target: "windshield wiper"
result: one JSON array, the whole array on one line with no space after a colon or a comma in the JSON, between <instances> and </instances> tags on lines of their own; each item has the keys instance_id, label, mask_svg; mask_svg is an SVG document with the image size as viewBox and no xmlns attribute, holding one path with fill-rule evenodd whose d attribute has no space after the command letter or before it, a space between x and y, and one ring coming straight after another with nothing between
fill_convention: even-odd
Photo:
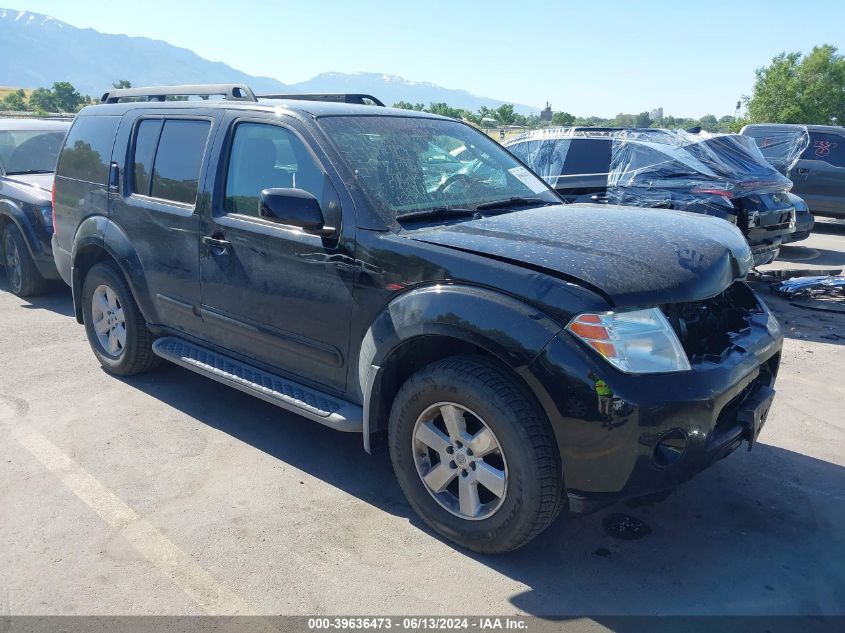
<instances>
[{"instance_id":1,"label":"windshield wiper","mask_svg":"<svg viewBox=\"0 0 845 633\"><path fill-rule=\"evenodd\" d=\"M503 200L495 201L478 204L475 210L479 211L511 208L521 206L547 206L560 204L559 202L551 201L537 197L531 197L516 196Z\"/></svg>"},{"instance_id":2,"label":"windshield wiper","mask_svg":"<svg viewBox=\"0 0 845 633\"><path fill-rule=\"evenodd\" d=\"M53 170L23 170L21 171L7 171L5 175L21 175L40 174L53 173Z\"/></svg>"},{"instance_id":3,"label":"windshield wiper","mask_svg":"<svg viewBox=\"0 0 845 633\"><path fill-rule=\"evenodd\" d=\"M446 206L409 212L397 215L396 219L400 221L435 218L473 216L477 212L473 209L454 207L444 207Z\"/></svg>"}]
</instances>

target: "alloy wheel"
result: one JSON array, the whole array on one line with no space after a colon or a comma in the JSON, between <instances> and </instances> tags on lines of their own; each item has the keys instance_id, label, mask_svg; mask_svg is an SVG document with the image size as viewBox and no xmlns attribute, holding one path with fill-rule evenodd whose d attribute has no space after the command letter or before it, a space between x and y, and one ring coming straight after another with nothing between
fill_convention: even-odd
<instances>
[{"instance_id":1,"label":"alloy wheel","mask_svg":"<svg viewBox=\"0 0 845 633\"><path fill-rule=\"evenodd\" d=\"M124 311L115 291L105 284L98 286L94 291L92 298L92 319L93 327L99 343L103 350L115 357L119 357L125 348L127 336Z\"/></svg>"},{"instance_id":2,"label":"alloy wheel","mask_svg":"<svg viewBox=\"0 0 845 633\"><path fill-rule=\"evenodd\" d=\"M8 280L15 292L20 292L22 285L22 267L20 255L15 241L10 233L7 233L4 241L5 265Z\"/></svg>"},{"instance_id":3,"label":"alloy wheel","mask_svg":"<svg viewBox=\"0 0 845 633\"><path fill-rule=\"evenodd\" d=\"M431 496L445 509L454 515L466 520L481 520L491 517L501 506L506 496L508 471L503 450L493 431L479 416L464 406L450 402L441 402L428 407L417 419L412 436L414 460L420 479Z\"/></svg>"}]
</instances>

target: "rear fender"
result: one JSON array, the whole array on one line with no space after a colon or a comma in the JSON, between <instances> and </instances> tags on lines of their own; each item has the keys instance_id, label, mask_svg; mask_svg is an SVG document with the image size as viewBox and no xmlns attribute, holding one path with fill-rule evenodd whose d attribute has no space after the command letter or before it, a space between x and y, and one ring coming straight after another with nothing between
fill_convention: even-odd
<instances>
[{"instance_id":1,"label":"rear fender","mask_svg":"<svg viewBox=\"0 0 845 633\"><path fill-rule=\"evenodd\" d=\"M87 218L80 223L74 238L72 254L72 283L74 307L78 323L82 323L82 269L89 257L103 255L114 260L120 269L145 320L149 323L158 323L158 315L154 304L151 299L140 258L126 235L115 223L105 216L95 215Z\"/></svg>"}]
</instances>

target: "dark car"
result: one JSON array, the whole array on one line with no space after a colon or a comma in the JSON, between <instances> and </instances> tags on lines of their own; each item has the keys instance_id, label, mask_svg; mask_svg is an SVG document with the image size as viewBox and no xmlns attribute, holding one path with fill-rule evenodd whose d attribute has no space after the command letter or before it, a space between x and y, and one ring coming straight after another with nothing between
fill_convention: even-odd
<instances>
[{"instance_id":1,"label":"dark car","mask_svg":"<svg viewBox=\"0 0 845 633\"><path fill-rule=\"evenodd\" d=\"M767 163L753 143L737 135L700 136L681 131L653 129L586 128L552 128L525 133L507 143L506 147L556 189L567 202L592 202L672 209L715 216L727 220L740 228L751 246L755 266L773 262L784 238L795 231L795 210L788 195L791 182Z\"/></svg>"},{"instance_id":2,"label":"dark car","mask_svg":"<svg viewBox=\"0 0 845 633\"><path fill-rule=\"evenodd\" d=\"M0 256L0 261L5 268L11 291L22 297L34 295L45 290L48 281L59 279L51 252L52 224L52 207L51 194L56 160L71 122L33 119L0 119Z\"/></svg>"},{"instance_id":3,"label":"dark car","mask_svg":"<svg viewBox=\"0 0 845 633\"><path fill-rule=\"evenodd\" d=\"M118 376L148 371L165 359L335 429L362 434L365 449L385 434L395 472L409 503L434 530L463 546L486 553L517 549L547 527L562 509L585 512L621 499L673 488L747 441L753 445L771 405L783 338L776 321L744 280L751 264L749 247L736 227L713 217L654 209L562 204L558 195L513 156L473 127L451 119L403 110L304 100L255 100L247 87L215 87L226 100L117 103L89 106L77 116L58 161L54 254L62 277L73 287L74 309L101 366ZM430 167L450 162L441 149L462 164L438 175ZM119 91L105 95L103 101L121 101Z\"/></svg>"},{"instance_id":4,"label":"dark car","mask_svg":"<svg viewBox=\"0 0 845 633\"><path fill-rule=\"evenodd\" d=\"M740 133L752 137L766 156L768 148L774 148L785 139L806 134L808 139L800 154L789 166L787 174L794 184L793 192L805 200L812 214L845 219L845 128L825 125L753 124L745 126Z\"/></svg>"}]
</instances>

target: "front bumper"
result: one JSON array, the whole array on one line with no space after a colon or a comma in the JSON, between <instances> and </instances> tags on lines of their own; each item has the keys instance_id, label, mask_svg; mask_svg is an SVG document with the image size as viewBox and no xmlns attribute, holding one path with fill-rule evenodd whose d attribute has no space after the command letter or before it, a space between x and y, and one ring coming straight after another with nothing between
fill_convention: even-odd
<instances>
[{"instance_id":1,"label":"front bumper","mask_svg":"<svg viewBox=\"0 0 845 633\"><path fill-rule=\"evenodd\" d=\"M590 512L620 499L642 496L677 486L737 449L745 439L753 442L766 416L778 367L783 338L776 321L762 304L762 311L752 316L748 330L734 339L731 349L719 362L694 362L692 371L667 374L629 375L616 370L565 332L558 335L530 366L531 373L545 388L542 405L547 409L557 440L571 512ZM604 381L608 389L596 389L596 381Z\"/></svg>"}]
</instances>

